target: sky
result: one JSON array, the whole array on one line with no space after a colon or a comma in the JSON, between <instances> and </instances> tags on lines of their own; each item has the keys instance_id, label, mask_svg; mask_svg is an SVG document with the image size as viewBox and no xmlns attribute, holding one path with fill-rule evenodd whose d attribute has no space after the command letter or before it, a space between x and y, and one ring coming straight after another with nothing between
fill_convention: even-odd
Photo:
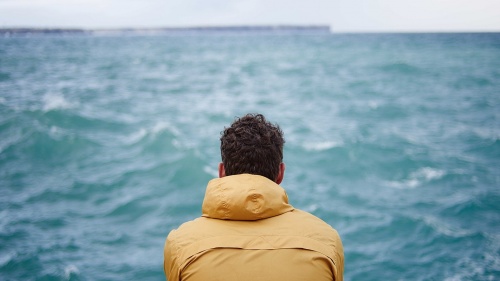
<instances>
[{"instance_id":1,"label":"sky","mask_svg":"<svg viewBox=\"0 0 500 281\"><path fill-rule=\"evenodd\" d=\"M134 28L213 26L246 25L328 25L333 32L423 32L500 31L500 0L174 0L0 0L0 28L19 27L62 28Z\"/></svg>"}]
</instances>

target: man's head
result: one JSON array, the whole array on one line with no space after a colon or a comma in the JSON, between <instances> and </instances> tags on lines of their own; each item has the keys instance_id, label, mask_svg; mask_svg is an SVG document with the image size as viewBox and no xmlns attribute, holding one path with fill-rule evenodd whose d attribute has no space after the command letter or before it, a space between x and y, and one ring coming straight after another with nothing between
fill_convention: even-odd
<instances>
[{"instance_id":1,"label":"man's head","mask_svg":"<svg viewBox=\"0 0 500 281\"><path fill-rule=\"evenodd\" d=\"M283 158L283 146L285 142L282 132L278 125L274 125L267 121L263 115L259 114L249 114L237 119L221 133L221 150L222 162L219 166L219 177L246 173L264 176L280 184L283 178L285 166L282 162Z\"/></svg>"}]
</instances>

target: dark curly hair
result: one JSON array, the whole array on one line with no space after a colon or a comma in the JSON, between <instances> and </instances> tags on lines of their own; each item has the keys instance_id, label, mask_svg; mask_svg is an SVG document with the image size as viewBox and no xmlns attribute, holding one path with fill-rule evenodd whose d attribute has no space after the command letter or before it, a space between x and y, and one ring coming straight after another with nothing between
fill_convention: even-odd
<instances>
[{"instance_id":1,"label":"dark curly hair","mask_svg":"<svg viewBox=\"0 0 500 281\"><path fill-rule=\"evenodd\" d=\"M283 146L285 142L282 131L278 125L268 122L262 114L249 114L237 119L221 133L221 154L226 176L246 173L260 175L269 179L275 181L279 172L279 166L283 159Z\"/></svg>"}]
</instances>

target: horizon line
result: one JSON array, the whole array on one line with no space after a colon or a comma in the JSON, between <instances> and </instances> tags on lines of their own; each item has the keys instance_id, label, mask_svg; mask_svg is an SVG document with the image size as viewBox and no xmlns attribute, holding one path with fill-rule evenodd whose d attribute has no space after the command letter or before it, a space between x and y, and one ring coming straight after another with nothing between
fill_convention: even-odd
<instances>
[{"instance_id":1,"label":"horizon line","mask_svg":"<svg viewBox=\"0 0 500 281\"><path fill-rule=\"evenodd\" d=\"M492 29L475 29L449 30L445 29L425 30L390 30L386 29L376 30L368 30L336 29L328 24L233 24L229 25L197 25L175 26L149 27L96 27L92 28L88 27L71 27L41 26L0 26L0 32L5 33L10 31L22 33L29 32L83 32L97 32L145 32L178 31L268 31L306 31L311 30L327 32L334 34L373 34L380 33L384 34L411 33L500 33L500 30Z\"/></svg>"}]
</instances>

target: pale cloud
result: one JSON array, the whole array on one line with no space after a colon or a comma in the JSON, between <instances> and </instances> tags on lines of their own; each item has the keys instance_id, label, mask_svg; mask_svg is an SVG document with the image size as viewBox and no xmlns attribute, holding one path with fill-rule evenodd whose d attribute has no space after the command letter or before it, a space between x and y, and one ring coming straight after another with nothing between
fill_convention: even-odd
<instances>
[{"instance_id":1,"label":"pale cloud","mask_svg":"<svg viewBox=\"0 0 500 281\"><path fill-rule=\"evenodd\" d=\"M333 25L334 29L343 30L354 30L375 31L382 30L387 31L391 30L396 31L445 31L462 30L466 31L471 30L493 30L500 31L500 1L492 0L479 0L475 1L465 0L426 0L412 1L390 0L352 0L350 1L337 1L337 9L335 9L334 16L337 20Z\"/></svg>"}]
</instances>

